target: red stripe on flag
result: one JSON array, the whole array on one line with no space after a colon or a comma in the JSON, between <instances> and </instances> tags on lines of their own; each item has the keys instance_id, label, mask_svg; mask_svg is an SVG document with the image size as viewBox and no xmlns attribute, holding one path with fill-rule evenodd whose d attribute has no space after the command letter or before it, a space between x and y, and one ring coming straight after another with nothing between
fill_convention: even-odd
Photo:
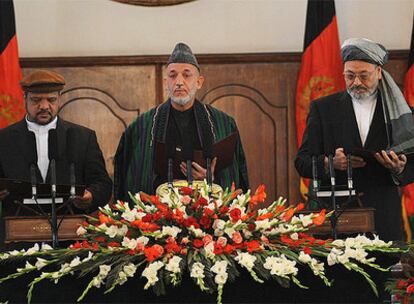
<instances>
[{"instance_id":1,"label":"red stripe on flag","mask_svg":"<svg viewBox=\"0 0 414 304\"><path fill-rule=\"evenodd\" d=\"M19 83L22 77L22 73L20 68L18 56L18 45L16 36L14 36L9 43L0 56L0 129L21 119L25 113L22 90Z\"/></svg>"},{"instance_id":2,"label":"red stripe on flag","mask_svg":"<svg viewBox=\"0 0 414 304\"><path fill-rule=\"evenodd\" d=\"M343 90L345 87L344 80L342 75L343 71L343 66L340 54L338 31L336 17L333 17L332 21L318 37L313 41L303 54L301 66L298 79L296 95L296 128L298 145L301 144L311 101L334 93Z\"/></svg>"},{"instance_id":3,"label":"red stripe on flag","mask_svg":"<svg viewBox=\"0 0 414 304\"><path fill-rule=\"evenodd\" d=\"M343 65L340 53L340 48L337 23L335 15L331 22L309 46L305 50L302 56L302 60L298 78L296 94L296 129L298 146L301 144L303 135L306 125L306 121L309 111L311 101L334 93L345 89L345 85L344 80L342 75L343 71ZM309 180L301 178L300 192L304 198L308 191L309 185Z\"/></svg>"}]
</instances>

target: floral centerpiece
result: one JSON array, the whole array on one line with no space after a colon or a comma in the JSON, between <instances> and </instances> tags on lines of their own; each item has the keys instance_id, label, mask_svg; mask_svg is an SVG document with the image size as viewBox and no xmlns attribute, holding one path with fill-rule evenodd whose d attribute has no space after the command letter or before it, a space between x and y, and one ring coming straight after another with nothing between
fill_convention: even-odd
<instances>
[{"instance_id":1,"label":"floral centerpiece","mask_svg":"<svg viewBox=\"0 0 414 304\"><path fill-rule=\"evenodd\" d=\"M376 294L376 285L363 267L367 266L386 272L369 254L376 251L387 252L401 252L402 250L375 237L371 240L362 235L344 240L318 240L306 232L312 227L322 224L329 215L324 211L305 215L296 213L304 208L303 204L288 206L282 197L265 208L259 208L266 199L265 187L261 184L254 194L233 189L225 191L214 197L209 194L207 185L203 183L200 188L176 187L159 196L151 196L141 193L131 196L133 204L119 202L101 208L97 217L88 217L76 232L84 238L65 249L53 249L47 245L37 245L27 250L5 252L0 254L2 262L22 260L27 264L16 272L0 279L0 283L33 272L40 273L29 285L27 299L31 301L33 288L42 280L58 281L65 276L90 274L91 280L77 300L81 301L91 288L105 287L107 293L139 273L146 280L145 289L152 288L157 295L165 292L165 286L180 284L182 277L187 274L202 291L217 292L217 302L221 303L225 283L238 277L240 269L245 269L256 282L273 279L286 288L293 283L303 288L308 288L297 278L300 266L309 267L315 276L321 279L328 287L333 283L325 274L325 267L339 264L364 276Z\"/></svg>"}]
</instances>

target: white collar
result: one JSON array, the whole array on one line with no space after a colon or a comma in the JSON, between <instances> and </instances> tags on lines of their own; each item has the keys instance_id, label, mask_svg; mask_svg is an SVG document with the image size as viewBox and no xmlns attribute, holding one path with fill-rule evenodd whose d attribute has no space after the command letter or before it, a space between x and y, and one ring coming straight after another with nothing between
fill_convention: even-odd
<instances>
[{"instance_id":1,"label":"white collar","mask_svg":"<svg viewBox=\"0 0 414 304\"><path fill-rule=\"evenodd\" d=\"M40 125L34 122L29 121L27 115L26 115L25 119L29 130L36 132L47 132L51 129L55 129L56 128L57 122L58 117L57 116L49 123L45 125Z\"/></svg>"}]
</instances>

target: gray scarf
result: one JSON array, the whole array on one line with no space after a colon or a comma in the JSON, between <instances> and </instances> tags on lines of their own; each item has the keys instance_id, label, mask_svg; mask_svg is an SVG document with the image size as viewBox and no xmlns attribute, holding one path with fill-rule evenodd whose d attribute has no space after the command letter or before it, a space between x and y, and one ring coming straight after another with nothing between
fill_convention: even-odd
<instances>
[{"instance_id":1,"label":"gray scarf","mask_svg":"<svg viewBox=\"0 0 414 304\"><path fill-rule=\"evenodd\" d=\"M391 125L391 138L388 144L388 149L397 153L407 153L414 152L414 123L412 113L401 91L389 73L382 68L382 78L379 82L378 89L384 102L384 118L387 126ZM345 41L341 48L341 52L343 61L360 60L382 66L388 61L388 54L385 48L381 45L367 39L361 38L352 38Z\"/></svg>"}]
</instances>

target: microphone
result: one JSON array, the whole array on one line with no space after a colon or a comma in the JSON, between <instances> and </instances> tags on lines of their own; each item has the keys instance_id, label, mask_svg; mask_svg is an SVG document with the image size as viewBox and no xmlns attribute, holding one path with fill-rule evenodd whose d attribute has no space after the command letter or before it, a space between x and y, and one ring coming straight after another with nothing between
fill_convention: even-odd
<instances>
[{"instance_id":1,"label":"microphone","mask_svg":"<svg viewBox=\"0 0 414 304\"><path fill-rule=\"evenodd\" d=\"M209 136L205 139L205 143L203 149L203 155L206 160L206 173L207 183L209 187L209 191L213 190L212 189L212 178L211 161L213 154L213 147L212 136Z\"/></svg>"},{"instance_id":2,"label":"microphone","mask_svg":"<svg viewBox=\"0 0 414 304\"><path fill-rule=\"evenodd\" d=\"M331 186L333 186L334 187L336 183L335 178L335 172L333 162L333 156L331 153L328 157L328 164L330 176Z\"/></svg>"},{"instance_id":3,"label":"microphone","mask_svg":"<svg viewBox=\"0 0 414 304\"><path fill-rule=\"evenodd\" d=\"M29 161L30 165L30 177L32 189L32 199L37 199L37 186L36 169L38 158L37 151L36 138L34 133L29 131L28 135L29 143L29 147L34 147L34 148L30 150L30 157Z\"/></svg>"},{"instance_id":4,"label":"microphone","mask_svg":"<svg viewBox=\"0 0 414 304\"><path fill-rule=\"evenodd\" d=\"M353 189L353 185L352 170L351 154L347 154L347 174L348 188L349 190Z\"/></svg>"},{"instance_id":5,"label":"microphone","mask_svg":"<svg viewBox=\"0 0 414 304\"><path fill-rule=\"evenodd\" d=\"M184 159L186 162L186 173L188 185L190 187L192 187L193 181L192 170L193 150L192 143L190 138L186 138L188 139L184 140L183 147L183 155Z\"/></svg>"},{"instance_id":6,"label":"microphone","mask_svg":"<svg viewBox=\"0 0 414 304\"><path fill-rule=\"evenodd\" d=\"M48 154L50 162L51 178L51 183L52 195L57 193L56 192L56 161L58 158L58 146L57 133L56 129L51 129L50 131L49 129L48 140Z\"/></svg>"},{"instance_id":7,"label":"microphone","mask_svg":"<svg viewBox=\"0 0 414 304\"><path fill-rule=\"evenodd\" d=\"M67 130L66 144L67 160L69 164L70 184L71 185L70 190L70 197L72 198L76 196L76 189L75 185L76 185L75 164L75 158L76 160L75 153L75 148L74 150L76 137L75 131L72 127Z\"/></svg>"},{"instance_id":8,"label":"microphone","mask_svg":"<svg viewBox=\"0 0 414 304\"><path fill-rule=\"evenodd\" d=\"M172 142L167 144L167 167L168 165L167 178L168 186L171 190L173 187L173 164L175 156L176 151L176 147L174 142L173 144Z\"/></svg>"},{"instance_id":9,"label":"microphone","mask_svg":"<svg viewBox=\"0 0 414 304\"><path fill-rule=\"evenodd\" d=\"M52 238L52 242L53 248L58 248L58 230L57 221L56 198L56 159L58 159L58 146L57 133L56 129L50 129L48 136L48 151L50 163L49 165L51 176L51 194L52 198L51 211L51 218Z\"/></svg>"},{"instance_id":10,"label":"microphone","mask_svg":"<svg viewBox=\"0 0 414 304\"><path fill-rule=\"evenodd\" d=\"M318 183L317 162L317 158L314 154L314 156L312 156L312 183L314 192L318 192Z\"/></svg>"}]
</instances>

